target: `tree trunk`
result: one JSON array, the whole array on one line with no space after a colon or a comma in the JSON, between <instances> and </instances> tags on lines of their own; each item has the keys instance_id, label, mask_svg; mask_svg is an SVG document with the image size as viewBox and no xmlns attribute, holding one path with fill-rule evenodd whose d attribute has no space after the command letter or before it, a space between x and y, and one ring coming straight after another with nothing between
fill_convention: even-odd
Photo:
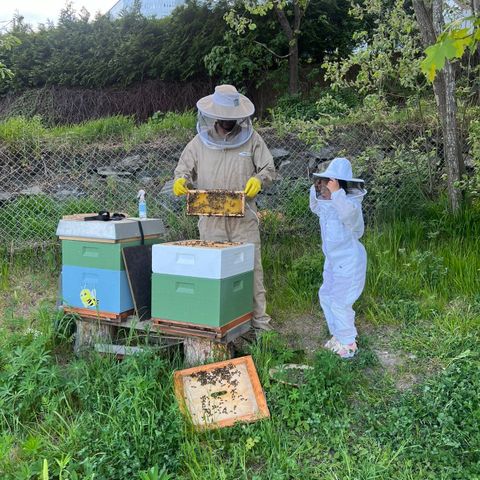
<instances>
[{"instance_id":1,"label":"tree trunk","mask_svg":"<svg viewBox=\"0 0 480 480\"><path fill-rule=\"evenodd\" d=\"M289 50L289 94L297 94L299 91L299 59L298 44L298 40L299 39L295 38L290 41Z\"/></svg>"},{"instance_id":2,"label":"tree trunk","mask_svg":"<svg viewBox=\"0 0 480 480\"><path fill-rule=\"evenodd\" d=\"M184 357L185 365L189 367L225 360L232 358L232 345L224 344L206 338L188 337L184 341Z\"/></svg>"},{"instance_id":3,"label":"tree trunk","mask_svg":"<svg viewBox=\"0 0 480 480\"><path fill-rule=\"evenodd\" d=\"M93 320L76 319L76 328L74 350L75 353L81 353L83 350L93 348L95 343L111 343L113 336L114 336L115 326L97 321Z\"/></svg>"},{"instance_id":4,"label":"tree trunk","mask_svg":"<svg viewBox=\"0 0 480 480\"><path fill-rule=\"evenodd\" d=\"M475 77L471 82L472 88L475 93L474 102L475 105L480 105L480 85ZM478 43L476 51L472 53L472 68L476 69L480 68L480 42ZM471 8L473 15L480 17L480 0L472 0L471 4Z\"/></svg>"},{"instance_id":5,"label":"tree trunk","mask_svg":"<svg viewBox=\"0 0 480 480\"><path fill-rule=\"evenodd\" d=\"M443 128L445 159L447 168L448 192L450 202L450 206L453 212L458 212L461 207L463 199L462 191L454 183L461 180L464 170L464 164L460 146L460 141L458 133L457 115L456 90L456 85L454 67L450 61L446 61L443 72L445 87L445 107L446 111L445 124Z\"/></svg>"},{"instance_id":6,"label":"tree trunk","mask_svg":"<svg viewBox=\"0 0 480 480\"><path fill-rule=\"evenodd\" d=\"M454 69L450 61L446 61L444 69L437 74L433 87L438 111L441 123L444 149L444 157L448 178L447 182L450 207L453 212L457 212L462 205L462 192L454 183L460 180L464 169L459 140L457 121L456 85ZM438 35L442 32L444 25L442 0L434 0L430 2L419 0L413 0L413 6L425 48L435 43Z\"/></svg>"},{"instance_id":7,"label":"tree trunk","mask_svg":"<svg viewBox=\"0 0 480 480\"><path fill-rule=\"evenodd\" d=\"M294 8L295 16L293 29L291 26L283 9L276 6L273 7L276 13L280 24L289 43L289 55L288 59L289 65L289 94L297 94L299 91L299 67L298 38L300 24L303 13L300 9L297 2L294 2Z\"/></svg>"}]
</instances>

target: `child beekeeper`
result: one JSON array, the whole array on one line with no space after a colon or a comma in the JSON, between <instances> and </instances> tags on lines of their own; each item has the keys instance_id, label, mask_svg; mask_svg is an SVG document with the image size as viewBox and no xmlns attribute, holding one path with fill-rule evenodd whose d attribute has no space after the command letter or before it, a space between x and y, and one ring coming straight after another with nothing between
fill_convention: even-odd
<instances>
[{"instance_id":1,"label":"child beekeeper","mask_svg":"<svg viewBox=\"0 0 480 480\"><path fill-rule=\"evenodd\" d=\"M326 320L331 337L324 346L343 358L351 358L357 353L358 347L356 342L357 332L355 325L355 313L352 307L362 292L365 282L367 258L365 248L359 241L365 231L361 205L362 199L366 193L363 180L353 177L351 164L347 158L335 158L323 173L314 173L314 183L310 189L310 210L319 217L323 253L325 257L323 276L323 283L319 290L319 298Z\"/></svg>"}]
</instances>

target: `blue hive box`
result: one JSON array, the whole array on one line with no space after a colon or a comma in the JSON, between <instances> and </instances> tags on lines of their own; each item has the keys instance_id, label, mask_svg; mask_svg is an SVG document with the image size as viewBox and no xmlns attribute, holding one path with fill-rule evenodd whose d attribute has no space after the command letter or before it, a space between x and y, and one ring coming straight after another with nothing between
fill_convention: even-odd
<instances>
[{"instance_id":1,"label":"blue hive box","mask_svg":"<svg viewBox=\"0 0 480 480\"><path fill-rule=\"evenodd\" d=\"M75 266L64 265L62 269L62 287L64 306L90 310L93 312L105 312L113 314L119 314L133 309L134 307L125 270L116 270L99 269Z\"/></svg>"}]
</instances>

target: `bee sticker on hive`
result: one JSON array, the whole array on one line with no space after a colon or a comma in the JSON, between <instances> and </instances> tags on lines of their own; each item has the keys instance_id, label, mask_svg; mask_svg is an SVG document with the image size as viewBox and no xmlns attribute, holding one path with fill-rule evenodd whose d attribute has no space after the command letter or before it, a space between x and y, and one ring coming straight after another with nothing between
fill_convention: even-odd
<instances>
[{"instance_id":1,"label":"bee sticker on hive","mask_svg":"<svg viewBox=\"0 0 480 480\"><path fill-rule=\"evenodd\" d=\"M90 290L90 289L85 288L81 290L80 294L80 298L82 302L82 304L86 307L95 307L98 305L98 301L96 297L96 290L94 289Z\"/></svg>"}]
</instances>

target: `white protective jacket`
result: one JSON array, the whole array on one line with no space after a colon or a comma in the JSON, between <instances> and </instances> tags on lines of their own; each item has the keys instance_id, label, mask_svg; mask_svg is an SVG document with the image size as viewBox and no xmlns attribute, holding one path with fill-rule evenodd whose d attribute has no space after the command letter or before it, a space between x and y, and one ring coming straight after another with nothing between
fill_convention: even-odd
<instances>
[{"instance_id":1,"label":"white protective jacket","mask_svg":"<svg viewBox=\"0 0 480 480\"><path fill-rule=\"evenodd\" d=\"M361 203L366 191L362 190L356 190L348 194L342 189L332 193L331 200L318 199L313 185L310 190L310 208L319 218L322 242L322 248L325 258L323 277L323 283L319 291L319 299L327 321L330 332L343 344L349 344L355 341L357 332L355 328L354 319L353 303L357 300L364 288L366 271L366 250L359 241L364 231L364 224Z\"/></svg>"}]
</instances>

